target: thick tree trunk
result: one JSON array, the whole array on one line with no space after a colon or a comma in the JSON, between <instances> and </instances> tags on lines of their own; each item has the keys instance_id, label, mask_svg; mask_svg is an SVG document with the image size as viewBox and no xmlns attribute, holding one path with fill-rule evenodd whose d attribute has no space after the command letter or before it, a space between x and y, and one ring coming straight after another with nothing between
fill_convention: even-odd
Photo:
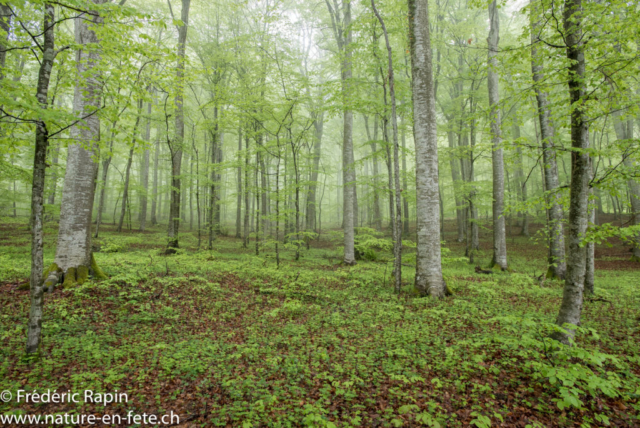
<instances>
[{"instance_id":1,"label":"thick tree trunk","mask_svg":"<svg viewBox=\"0 0 640 428\"><path fill-rule=\"evenodd\" d=\"M540 85L544 81L543 68L543 59L538 49L540 25L538 21L539 17L539 10L535 0L531 4L530 19L532 43L531 55L532 59L532 75L535 86L539 122L543 148L543 167L545 191L550 195L547 203L549 207L547 211L548 221L549 244L548 269L546 276L552 278L564 279L566 271L565 248L563 225L563 213L561 203L561 195L559 191L559 182L553 131L551 124L550 112L548 104L547 93L543 91Z\"/></svg>"},{"instance_id":2,"label":"thick tree trunk","mask_svg":"<svg viewBox=\"0 0 640 428\"><path fill-rule=\"evenodd\" d=\"M184 139L184 119L183 100L184 86L185 56L188 25L189 11L191 0L182 0L181 20L183 24L178 27L178 46L177 53L178 59L176 69L176 81L177 89L175 99L175 124L176 132L174 141L171 145L171 196L168 233L169 240L168 245L168 250L179 247L180 206L181 182L182 147Z\"/></svg>"},{"instance_id":3,"label":"thick tree trunk","mask_svg":"<svg viewBox=\"0 0 640 428\"><path fill-rule=\"evenodd\" d=\"M65 284L83 283L89 273L99 277L105 276L93 261L91 249L91 222L97 170L98 144L100 137L100 121L97 112L101 105L101 86L98 65L101 59L98 47L100 42L92 28L102 23L102 18L97 13L79 15L75 20L75 42L80 46L76 54L78 82L75 87L73 107L74 114L80 119L79 123L73 126L70 131L71 143L68 148L67 165L62 197L58 239L55 261L58 266L65 274ZM104 4L108 0L93 0L93 4Z\"/></svg>"},{"instance_id":4,"label":"thick tree trunk","mask_svg":"<svg viewBox=\"0 0 640 428\"><path fill-rule=\"evenodd\" d=\"M499 20L496 0L492 0L489 6L490 30L487 40L489 49L488 58L488 83L489 101L491 109L490 118L493 150L492 154L493 174L493 255L490 268L498 267L503 270L507 269L507 257L504 206L504 171L503 150L501 146L501 117L499 107L499 83L497 71L498 67L497 58L499 39Z\"/></svg>"},{"instance_id":5,"label":"thick tree trunk","mask_svg":"<svg viewBox=\"0 0 640 428\"><path fill-rule=\"evenodd\" d=\"M26 351L29 354L37 353L41 337L44 287L43 280L43 252L44 194L47 147L49 143L49 134L46 122L39 120L36 124L36 131L31 203L31 263L30 286L31 303L29 315ZM54 34L55 10L53 4L45 3L43 27L44 31L44 38L42 46L43 54L39 69L36 96L41 109L48 109L48 90L55 57ZM53 269L55 276L54 283L58 282L58 269ZM53 287L53 283L45 285Z\"/></svg>"},{"instance_id":6,"label":"thick tree trunk","mask_svg":"<svg viewBox=\"0 0 640 428\"><path fill-rule=\"evenodd\" d=\"M428 0L408 0L409 29L411 44L413 119L414 138L416 147L417 245L415 286L421 293L442 298L448 291L442 275L440 238L440 213L437 142L436 114L432 72L432 57L429 28Z\"/></svg>"},{"instance_id":7,"label":"thick tree trunk","mask_svg":"<svg viewBox=\"0 0 640 428\"><path fill-rule=\"evenodd\" d=\"M585 67L584 47L581 28L582 22L582 0L566 0L564 10L564 22L565 38L569 63L569 78L568 83L571 102L571 130L572 156L569 221L569 248L567 260L567 268L562 303L556 323L563 328L566 323L574 326L580 324L586 268L586 246L581 245L586 233L588 220L588 198L591 170L589 155L587 151L590 148L588 122L582 107L585 100ZM557 339L567 343L575 336L575 329L570 326L565 328L564 334L555 334Z\"/></svg>"}]
</instances>

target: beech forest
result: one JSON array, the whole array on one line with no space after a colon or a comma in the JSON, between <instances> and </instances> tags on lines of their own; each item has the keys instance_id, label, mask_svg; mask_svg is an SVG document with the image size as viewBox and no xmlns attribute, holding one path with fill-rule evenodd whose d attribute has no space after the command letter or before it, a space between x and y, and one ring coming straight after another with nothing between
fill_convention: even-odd
<instances>
[{"instance_id":1,"label":"beech forest","mask_svg":"<svg viewBox=\"0 0 640 428\"><path fill-rule=\"evenodd\" d=\"M0 0L0 426L251 427L640 427L640 3L615 0Z\"/></svg>"}]
</instances>

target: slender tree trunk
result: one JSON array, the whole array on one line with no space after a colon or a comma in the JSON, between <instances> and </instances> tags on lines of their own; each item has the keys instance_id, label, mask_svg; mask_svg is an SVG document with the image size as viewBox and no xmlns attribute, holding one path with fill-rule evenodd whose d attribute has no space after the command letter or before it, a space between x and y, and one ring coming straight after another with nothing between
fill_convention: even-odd
<instances>
[{"instance_id":1,"label":"slender tree trunk","mask_svg":"<svg viewBox=\"0 0 640 428\"><path fill-rule=\"evenodd\" d=\"M352 135L353 125L353 114L349 105L350 101L350 81L352 77L351 60L352 55L351 48L351 32L350 28L351 22L351 2L344 2L344 19L345 43L343 47L344 57L342 64L342 77L343 115L343 166L344 188L343 194L344 230L344 264L349 265L355 265L355 252L354 243L355 235L354 231L355 221L355 212L354 214L356 192L355 185L355 172L354 155Z\"/></svg>"},{"instance_id":2,"label":"slender tree trunk","mask_svg":"<svg viewBox=\"0 0 640 428\"><path fill-rule=\"evenodd\" d=\"M60 147L59 145L54 148L53 153L51 164L52 168L51 183L51 193L49 194L48 203L50 205L55 205L55 200L57 188L58 174L59 157L60 151Z\"/></svg>"},{"instance_id":3,"label":"slender tree trunk","mask_svg":"<svg viewBox=\"0 0 640 428\"><path fill-rule=\"evenodd\" d=\"M531 55L532 59L532 73L536 95L540 128L540 135L543 147L544 179L545 190L549 194L547 203L549 207L547 211L548 221L549 245L548 268L546 277L563 279L566 272L565 247L563 225L563 213L561 203L561 195L559 191L559 182L553 131L551 124L550 112L548 104L547 93L543 91L540 85L544 80L543 67L543 59L538 49L540 26L538 21L539 17L539 9L536 0L531 3L530 19L532 43Z\"/></svg>"},{"instance_id":4,"label":"slender tree trunk","mask_svg":"<svg viewBox=\"0 0 640 428\"><path fill-rule=\"evenodd\" d=\"M178 59L176 69L176 79L177 89L175 99L175 127L176 129L175 140L171 145L171 196L168 233L169 240L168 245L168 249L179 248L179 242L178 236L180 221L181 166L183 149L182 148L184 137L184 120L183 99L184 87L185 55L188 25L189 12L191 0L182 0L181 20L183 24L178 27L178 46L177 53Z\"/></svg>"},{"instance_id":5,"label":"slender tree trunk","mask_svg":"<svg viewBox=\"0 0 640 428\"><path fill-rule=\"evenodd\" d=\"M566 0L564 10L564 27L569 65L569 77L568 84L571 102L571 133L572 153L569 222L569 248L567 260L567 268L562 302L557 321L558 325L564 327L564 324L579 325L583 301L583 293L586 268L586 246L581 245L586 233L588 220L588 203L589 183L591 175L589 155L587 151L590 147L588 122L582 107L585 101L586 93L584 45L581 28L582 22L582 0ZM565 327L565 333L554 336L567 344L575 334L574 327Z\"/></svg>"},{"instance_id":6,"label":"slender tree trunk","mask_svg":"<svg viewBox=\"0 0 640 428\"><path fill-rule=\"evenodd\" d=\"M516 148L516 178L517 194L520 200L525 205L527 201L527 191L526 178L524 175L524 170L522 149L519 144ZM525 236L529 236L529 227L528 214L526 208L522 213L521 235ZM513 127L513 137L516 141L520 139L521 135L520 130L520 126L514 122Z\"/></svg>"},{"instance_id":7,"label":"slender tree trunk","mask_svg":"<svg viewBox=\"0 0 640 428\"><path fill-rule=\"evenodd\" d=\"M151 126L152 103L149 102L147 108L147 116L148 116L146 124L144 139L147 145L147 147L144 152L141 178L143 191L140 203L141 203L140 214L140 231L145 231L146 227L147 210L148 206L149 176L150 156L150 151L148 145L150 144Z\"/></svg>"},{"instance_id":8,"label":"slender tree trunk","mask_svg":"<svg viewBox=\"0 0 640 428\"><path fill-rule=\"evenodd\" d=\"M102 183L100 191L97 213L96 226L94 237L98 239L100 227L102 223L102 218L105 208L106 210L107 193L106 193L108 178L108 173L113 155L113 147L115 139L115 127L117 122L113 122L111 129L111 134L110 138L109 151L106 155L102 163L102 174L101 183Z\"/></svg>"},{"instance_id":9,"label":"slender tree trunk","mask_svg":"<svg viewBox=\"0 0 640 428\"><path fill-rule=\"evenodd\" d=\"M456 215L457 235L457 242L463 242L464 238L464 216L462 207L463 205L462 199L459 194L460 173L459 166L455 159L454 155L455 143L454 132L450 130L447 133L449 147L451 151L449 158L449 160L452 177Z\"/></svg>"},{"instance_id":10,"label":"slender tree trunk","mask_svg":"<svg viewBox=\"0 0 640 428\"><path fill-rule=\"evenodd\" d=\"M244 204L245 208L244 212L243 239L244 240L243 245L244 248L248 248L248 242L250 230L249 226L250 212L250 203L249 180L249 166L250 162L249 147L249 137L248 133L245 137L245 153L244 184L244 198L245 202Z\"/></svg>"},{"instance_id":11,"label":"slender tree trunk","mask_svg":"<svg viewBox=\"0 0 640 428\"><path fill-rule=\"evenodd\" d=\"M129 200L129 194L130 172L137 139L137 133L143 106L143 100L140 98L135 122L132 134L132 141L126 167L121 212L118 224L117 231L119 233L121 232Z\"/></svg>"},{"instance_id":12,"label":"slender tree trunk","mask_svg":"<svg viewBox=\"0 0 640 428\"><path fill-rule=\"evenodd\" d=\"M314 120L314 138L312 164L312 170L310 175L306 205L306 230L317 231L316 219L317 217L316 211L317 185L320 163L321 150L322 146L322 140L324 124L324 110L316 113Z\"/></svg>"},{"instance_id":13,"label":"slender tree trunk","mask_svg":"<svg viewBox=\"0 0 640 428\"><path fill-rule=\"evenodd\" d=\"M152 197L151 206L151 224L155 226L158 224L157 216L158 198L158 177L159 159L160 145L159 136L158 134L155 146L154 155L153 181Z\"/></svg>"},{"instance_id":14,"label":"slender tree trunk","mask_svg":"<svg viewBox=\"0 0 640 428\"><path fill-rule=\"evenodd\" d=\"M503 150L501 146L501 117L499 107L499 84L497 71L498 67L497 58L499 39L499 18L496 0L494 0L489 4L490 32L487 40L489 49L488 58L488 79L489 101L491 108L491 129L493 150L492 154L493 172L493 256L490 266L492 268L497 267L503 270L508 269L507 260L506 239L504 211L504 171Z\"/></svg>"},{"instance_id":15,"label":"slender tree trunk","mask_svg":"<svg viewBox=\"0 0 640 428\"><path fill-rule=\"evenodd\" d=\"M439 186L438 171L437 138L435 99L432 71L432 55L429 30L428 0L408 0L409 30L411 45L413 115L413 127L416 150L416 179L417 245L415 286L421 293L440 298L448 292L442 273L440 237L440 203L438 195Z\"/></svg>"},{"instance_id":16,"label":"slender tree trunk","mask_svg":"<svg viewBox=\"0 0 640 428\"><path fill-rule=\"evenodd\" d=\"M403 214L404 218L403 227L403 234L408 237L409 235L409 224L410 220L409 203L406 195L408 192L407 174L406 151L406 142L405 133L404 118L401 117L403 123L401 132L402 152L402 174Z\"/></svg>"},{"instance_id":17,"label":"slender tree trunk","mask_svg":"<svg viewBox=\"0 0 640 428\"><path fill-rule=\"evenodd\" d=\"M402 247L402 212L400 179L399 156L398 128L396 110L396 104L394 74L393 69L392 50L384 21L378 12L375 5L375 0L371 0L372 8L380 23L382 28L388 53L388 68L389 90L391 101L391 113L393 136L393 166L395 206L395 219L392 218L394 235L394 266L395 290L399 293L401 289L401 283L402 265L401 261Z\"/></svg>"},{"instance_id":18,"label":"slender tree trunk","mask_svg":"<svg viewBox=\"0 0 640 428\"><path fill-rule=\"evenodd\" d=\"M51 286L58 281L58 269L52 269L55 278L50 285L47 277L47 284L43 284L43 273L44 267L43 256L44 192L46 168L46 158L49 136L47 125L42 119L36 123L36 131L31 203L31 263L30 290L31 302L29 315L26 351L29 354L37 353L40 344L42 324L44 286ZM49 85L55 58L55 36L54 32L55 20L55 9L53 5L45 2L43 23L44 37L42 46L43 54L38 75L37 90L36 96L40 107L44 110L48 108L48 97ZM0 22L4 28L5 18L1 16ZM4 66L4 57L1 57L2 63Z\"/></svg>"},{"instance_id":19,"label":"slender tree trunk","mask_svg":"<svg viewBox=\"0 0 640 428\"><path fill-rule=\"evenodd\" d=\"M366 130L368 138L371 142L372 169L373 179L373 225L376 230L382 230L382 224L380 204L380 199L378 191L378 173L379 175L377 156L378 121L378 117L377 113L374 117L373 132L373 139L371 139L371 135L369 130L368 119L366 115L364 117ZM376 81L377 79L377 73L376 75Z\"/></svg>"},{"instance_id":20,"label":"slender tree trunk","mask_svg":"<svg viewBox=\"0 0 640 428\"><path fill-rule=\"evenodd\" d=\"M238 129L238 146L237 159L238 163L237 172L237 184L236 217L236 232L235 237L239 239L242 237L242 198L243 194L242 177L241 155L242 151L242 129L240 126Z\"/></svg>"}]
</instances>

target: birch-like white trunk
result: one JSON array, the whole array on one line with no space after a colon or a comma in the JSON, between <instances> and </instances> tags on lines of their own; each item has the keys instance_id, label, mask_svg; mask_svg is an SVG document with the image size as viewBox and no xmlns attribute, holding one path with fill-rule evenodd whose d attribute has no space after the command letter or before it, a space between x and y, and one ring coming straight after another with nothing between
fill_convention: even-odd
<instances>
[{"instance_id":1,"label":"birch-like white trunk","mask_svg":"<svg viewBox=\"0 0 640 428\"><path fill-rule=\"evenodd\" d=\"M489 6L490 29L488 39L488 82L489 102L491 110L490 115L492 140L493 196L493 256L490 267L497 267L503 270L508 269L507 262L506 237L504 209L504 171L503 150L501 146L501 115L499 107L499 81L497 72L498 66L496 57L498 52L499 38L499 20L496 0L492 0Z\"/></svg>"},{"instance_id":2,"label":"birch-like white trunk","mask_svg":"<svg viewBox=\"0 0 640 428\"><path fill-rule=\"evenodd\" d=\"M429 28L428 0L408 0L408 12L411 47L413 116L413 127L416 150L416 179L417 245L415 286L421 292L436 297L443 297L446 293L446 286L442 274L440 238L440 212L435 94L433 85L432 56Z\"/></svg>"}]
</instances>

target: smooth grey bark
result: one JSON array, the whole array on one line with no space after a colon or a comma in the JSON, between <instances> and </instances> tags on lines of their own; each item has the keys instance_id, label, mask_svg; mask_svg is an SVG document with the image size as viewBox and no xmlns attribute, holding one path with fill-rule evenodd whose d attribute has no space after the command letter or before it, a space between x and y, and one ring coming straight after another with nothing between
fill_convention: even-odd
<instances>
[{"instance_id":1,"label":"smooth grey bark","mask_svg":"<svg viewBox=\"0 0 640 428\"><path fill-rule=\"evenodd\" d=\"M101 90L102 84L99 80L99 70L97 66L101 59L99 40L93 28L103 23L102 17L95 11L91 14L83 14L75 18L75 42L79 47L76 54L78 80L74 92L73 111L79 122L70 129L70 139L74 142L68 146L67 164L62 197L58 238L55 262L67 275L70 268L89 268L91 274L102 276L101 272L96 271L92 265L91 240L91 222L99 153L98 142L100 138L100 120L97 113L101 106ZM93 0L94 5L102 5L109 0ZM65 282L72 283L74 278L65 278Z\"/></svg>"},{"instance_id":2,"label":"smooth grey bark","mask_svg":"<svg viewBox=\"0 0 640 428\"><path fill-rule=\"evenodd\" d=\"M140 224L139 231L145 231L146 227L147 212L148 206L149 180L150 152L149 146L151 134L151 124L152 104L149 100L147 107L147 118L144 136L144 139L147 145L144 152L143 157L141 176L141 183L143 190L140 201L141 206L140 209Z\"/></svg>"},{"instance_id":3,"label":"smooth grey bark","mask_svg":"<svg viewBox=\"0 0 640 428\"><path fill-rule=\"evenodd\" d=\"M344 260L345 265L355 265L355 248L354 244L355 234L354 228L356 215L355 210L356 187L355 178L355 164L353 146L353 113L351 109L349 99L351 94L352 60L351 42L352 38L351 29L351 1L342 1L342 18L338 8L333 8L329 0L325 0L331 16L334 35L341 55L341 72L343 115L343 178L344 182L343 199Z\"/></svg>"},{"instance_id":4,"label":"smooth grey bark","mask_svg":"<svg viewBox=\"0 0 640 428\"><path fill-rule=\"evenodd\" d=\"M543 71L543 58L537 46L540 42L539 38L540 34L539 13L537 1L531 1L530 18L532 45L531 49L532 67L532 75L536 95L538 119L540 126L540 136L542 140L543 152L543 169L545 190L548 194L547 207L549 242L548 268L546 276L550 278L564 279L566 271L565 248L563 225L563 212L561 204L561 195L559 191L559 182L553 131L548 103L548 96L541 86L545 78Z\"/></svg>"},{"instance_id":5,"label":"smooth grey bark","mask_svg":"<svg viewBox=\"0 0 640 428\"><path fill-rule=\"evenodd\" d=\"M37 353L40 344L42 325L44 284L43 279L44 264L43 259L44 190L45 184L47 147L49 143L49 133L46 123L42 120L38 120L36 126L35 147L31 202L31 217L30 221L32 238L31 243L30 306L26 350L28 354ZM55 13L54 5L45 2L43 23L44 37L42 45L42 58L39 69L36 95L40 108L44 110L48 108L48 94L51 75L56 54L55 49L55 35L54 31ZM54 283L58 282L59 271L53 269L55 276Z\"/></svg>"},{"instance_id":6,"label":"smooth grey bark","mask_svg":"<svg viewBox=\"0 0 640 428\"><path fill-rule=\"evenodd\" d=\"M440 211L435 97L433 81L431 44L429 30L428 0L408 0L409 31L411 43L411 58L413 113L413 128L416 151L416 179L417 245L415 286L421 293L440 298L447 294L447 288L442 273L440 237Z\"/></svg>"},{"instance_id":7,"label":"smooth grey bark","mask_svg":"<svg viewBox=\"0 0 640 428\"><path fill-rule=\"evenodd\" d=\"M567 57L569 61L568 87L571 101L571 143L573 151L572 155L570 196L567 268L562 302L556 324L564 328L564 332L556 334L555 338L567 344L576 335L573 327L580 324L586 268L586 246L581 245L586 233L588 220L588 199L591 170L589 155L589 123L582 107L586 97L586 93L584 44L581 27L582 23L582 0L565 0L563 16Z\"/></svg>"},{"instance_id":8,"label":"smooth grey bark","mask_svg":"<svg viewBox=\"0 0 640 428\"><path fill-rule=\"evenodd\" d=\"M184 111L183 107L184 87L185 57L189 12L191 0L182 0L182 4L181 17L182 25L177 27L178 33L178 41L177 54L178 58L176 68L176 84L177 88L175 98L175 137L173 142L169 145L171 157L171 193L168 234L169 239L168 246L168 250L179 247L180 206L181 192L181 170L184 136Z\"/></svg>"},{"instance_id":9,"label":"smooth grey bark","mask_svg":"<svg viewBox=\"0 0 640 428\"><path fill-rule=\"evenodd\" d=\"M389 91L391 102L391 112L393 139L393 179L395 202L395 218L391 220L393 221L394 257L394 269L393 273L395 280L395 288L396 292L400 292L401 286L402 262L401 264L402 246L402 215L401 194L400 179L399 156L398 127L396 109L395 84L394 78L392 54L392 50L384 21L375 6L375 0L371 0L372 9L381 25L385 39L388 55L388 73Z\"/></svg>"},{"instance_id":10,"label":"smooth grey bark","mask_svg":"<svg viewBox=\"0 0 640 428\"><path fill-rule=\"evenodd\" d=\"M507 261L506 236L504 210L504 169L503 150L501 146L501 115L499 107L499 83L497 71L498 67L497 58L499 39L499 18L496 0L492 0L489 6L490 29L488 39L488 85L492 141L493 197L493 255L490 268L497 267L504 271L508 268Z\"/></svg>"}]
</instances>

